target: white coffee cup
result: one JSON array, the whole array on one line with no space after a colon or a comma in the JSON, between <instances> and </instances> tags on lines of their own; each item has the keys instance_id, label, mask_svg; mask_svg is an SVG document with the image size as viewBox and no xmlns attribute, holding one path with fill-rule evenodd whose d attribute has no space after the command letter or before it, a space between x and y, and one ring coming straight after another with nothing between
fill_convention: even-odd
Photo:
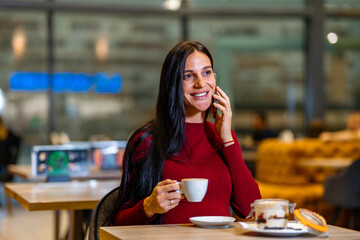
<instances>
[{"instance_id":1,"label":"white coffee cup","mask_svg":"<svg viewBox=\"0 0 360 240\"><path fill-rule=\"evenodd\" d=\"M208 179L200 178L189 178L185 179L182 179L181 182L176 183L180 185L180 189L178 192L185 195L186 199L190 202L201 202L203 199L206 193L208 185Z\"/></svg>"}]
</instances>

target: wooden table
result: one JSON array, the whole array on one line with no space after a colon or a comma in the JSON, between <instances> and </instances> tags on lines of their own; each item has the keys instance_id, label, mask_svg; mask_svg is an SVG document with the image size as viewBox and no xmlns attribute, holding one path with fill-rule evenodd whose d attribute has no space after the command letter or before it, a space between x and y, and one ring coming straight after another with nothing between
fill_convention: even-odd
<instances>
[{"instance_id":1,"label":"wooden table","mask_svg":"<svg viewBox=\"0 0 360 240\"><path fill-rule=\"evenodd\" d=\"M343 170L344 170L354 162L354 159L350 158L304 158L299 160L298 165L301 168L306 171L307 175L312 177L312 181L319 182L324 182L326 178L330 175L332 175L338 173Z\"/></svg>"},{"instance_id":2,"label":"wooden table","mask_svg":"<svg viewBox=\"0 0 360 240\"><path fill-rule=\"evenodd\" d=\"M79 180L100 179L104 180L109 179L120 179L122 174L122 170L120 169L116 169L118 170L93 170L89 171L89 173L81 175L77 175L72 177L72 180ZM8 170L10 174L21 177L22 178L31 181L42 182L46 181L46 177L42 176L33 176L32 173L31 165L17 165L11 164L8 166Z\"/></svg>"},{"instance_id":3,"label":"wooden table","mask_svg":"<svg viewBox=\"0 0 360 240\"><path fill-rule=\"evenodd\" d=\"M326 168L335 170L339 171L344 169L351 165L354 160L355 159L349 158L303 158L305 159L300 159L298 164L302 167L317 168Z\"/></svg>"},{"instance_id":4,"label":"wooden table","mask_svg":"<svg viewBox=\"0 0 360 240\"><path fill-rule=\"evenodd\" d=\"M18 176L24 179L31 181L44 181L47 179L44 177L36 177L32 175L32 172L31 165L24 165L10 164L7 169L9 173L15 176Z\"/></svg>"},{"instance_id":5,"label":"wooden table","mask_svg":"<svg viewBox=\"0 0 360 240\"><path fill-rule=\"evenodd\" d=\"M147 239L165 240L169 239L174 240L210 240L214 239L229 240L242 240L246 239L257 240L272 240L279 239L283 240L290 239L297 239L318 240L321 238L307 234L294 237L271 237L259 234L255 232L250 232L240 227L240 224L235 222L229 228L209 229L196 227L192 224L178 225L154 225L132 226L110 227L100 227L99 236L100 234L100 240L124 240ZM351 240L360 239L360 232L329 225L329 231L328 229L329 237L326 239L333 240L331 239Z\"/></svg>"},{"instance_id":6,"label":"wooden table","mask_svg":"<svg viewBox=\"0 0 360 240\"><path fill-rule=\"evenodd\" d=\"M103 196L119 185L119 181L106 181L91 180L87 181L55 182L48 182L34 183L30 182L24 183L6 183L4 187L6 194L18 201L23 207L30 211L49 210L71 210L72 214L69 238L75 240L84 238L82 228L82 210L89 209L93 209Z\"/></svg>"}]
</instances>

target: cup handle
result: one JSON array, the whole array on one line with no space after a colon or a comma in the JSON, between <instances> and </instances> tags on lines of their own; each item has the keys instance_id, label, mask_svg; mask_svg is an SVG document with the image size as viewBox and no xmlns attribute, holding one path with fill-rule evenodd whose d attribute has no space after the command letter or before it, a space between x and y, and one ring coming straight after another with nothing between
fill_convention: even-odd
<instances>
[{"instance_id":1,"label":"cup handle","mask_svg":"<svg viewBox=\"0 0 360 240\"><path fill-rule=\"evenodd\" d=\"M184 194L182 190L181 191L182 186L181 182L176 182L176 185L177 183L180 187L180 189L176 191L177 193Z\"/></svg>"}]
</instances>

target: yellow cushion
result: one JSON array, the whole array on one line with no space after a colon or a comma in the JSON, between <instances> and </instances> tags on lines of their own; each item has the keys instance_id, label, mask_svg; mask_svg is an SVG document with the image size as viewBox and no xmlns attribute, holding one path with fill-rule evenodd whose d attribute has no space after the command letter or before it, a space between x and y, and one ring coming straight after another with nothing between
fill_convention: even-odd
<instances>
[{"instance_id":1,"label":"yellow cushion","mask_svg":"<svg viewBox=\"0 0 360 240\"><path fill-rule=\"evenodd\" d=\"M298 139L291 143L287 143L281 142L276 139L270 139L264 140L259 146L256 167L256 179L267 183L288 184L302 184L319 182L323 182L327 176L335 172L331 169L312 169L314 170L305 169L298 164L299 160L306 158L347 158L358 159L360 156L360 140L344 141L338 141L324 142L318 139L303 138L305 139Z\"/></svg>"}]
</instances>

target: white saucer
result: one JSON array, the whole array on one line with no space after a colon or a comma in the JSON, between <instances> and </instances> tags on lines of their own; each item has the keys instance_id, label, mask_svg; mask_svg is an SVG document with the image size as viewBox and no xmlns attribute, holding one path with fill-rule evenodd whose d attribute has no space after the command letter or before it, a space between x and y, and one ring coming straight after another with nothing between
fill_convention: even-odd
<instances>
[{"instance_id":1,"label":"white saucer","mask_svg":"<svg viewBox=\"0 0 360 240\"><path fill-rule=\"evenodd\" d=\"M299 223L293 222L289 222L286 229L258 229L255 222L239 222L239 223L244 229L262 234L272 236L290 236L295 236L303 234L308 233L308 231L305 226Z\"/></svg>"},{"instance_id":2,"label":"white saucer","mask_svg":"<svg viewBox=\"0 0 360 240\"><path fill-rule=\"evenodd\" d=\"M228 225L235 221L235 218L231 217L221 216L205 216L201 217L193 217L189 218L190 221L198 226L202 227L213 228L224 227L228 227Z\"/></svg>"}]
</instances>

